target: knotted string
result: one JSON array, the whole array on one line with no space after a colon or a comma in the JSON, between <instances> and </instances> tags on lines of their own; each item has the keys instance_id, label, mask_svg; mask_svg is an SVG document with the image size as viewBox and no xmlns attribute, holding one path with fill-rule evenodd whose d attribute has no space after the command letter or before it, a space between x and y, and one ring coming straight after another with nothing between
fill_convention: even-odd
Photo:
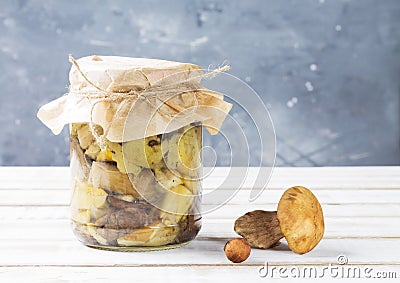
<instances>
[{"instance_id":1,"label":"knotted string","mask_svg":"<svg viewBox=\"0 0 400 283\"><path fill-rule=\"evenodd\" d=\"M113 92L101 88L92 82L81 69L78 63L73 57L72 55L69 55L69 60L76 68L80 74L88 84L95 88L98 91L82 91L78 92L71 90L69 91L69 95L77 95L89 99L96 99L97 101L93 103L91 107L89 127L92 134L102 150L104 150L108 134L118 114L122 109L126 102L132 102L139 99L144 101L154 108L162 116L174 117L180 113L182 109L178 109L166 101L176 95L177 95L189 92L193 94L195 106L190 108L192 110L185 114L183 118L195 112L198 106L197 92L201 91L203 89L200 83L194 83L193 81L199 77L196 77L165 86L155 85L139 91L137 90L131 90L127 92ZM102 102L120 102L109 125L104 129L102 134L98 133L93 123L93 112L96 105ZM213 70L199 76L201 78L212 78L221 73L230 69L230 65L225 65ZM178 113L173 115L161 109L161 105L166 105ZM161 101L160 106L153 102L153 100L157 100Z\"/></svg>"}]
</instances>

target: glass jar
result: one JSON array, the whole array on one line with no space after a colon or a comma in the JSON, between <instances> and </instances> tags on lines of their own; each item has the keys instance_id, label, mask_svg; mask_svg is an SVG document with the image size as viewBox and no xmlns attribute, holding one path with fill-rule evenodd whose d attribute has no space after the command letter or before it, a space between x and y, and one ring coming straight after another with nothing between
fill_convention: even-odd
<instances>
[{"instance_id":1,"label":"glass jar","mask_svg":"<svg viewBox=\"0 0 400 283\"><path fill-rule=\"evenodd\" d=\"M201 185L199 179L201 169L202 126L198 123L193 123L172 132L146 137L142 139L118 143L107 140L101 147L91 131L103 132L102 128L97 125L91 128L88 123L70 123L70 144L71 168L73 183L73 191L71 203L73 229L77 238L87 246L104 249L127 251L140 251L166 249L182 246L195 238L201 226L200 205Z\"/></svg>"},{"instance_id":2,"label":"glass jar","mask_svg":"<svg viewBox=\"0 0 400 283\"><path fill-rule=\"evenodd\" d=\"M202 78L211 78L229 68L224 67L205 73L198 65L163 60L114 56L88 56L77 59L70 55L71 68L69 74L70 85L68 93L42 106L37 113L39 119L56 134L60 133L65 125L70 124L70 151L73 186L71 205L73 230L78 239L88 246L112 250L134 251L166 249L181 246L193 239L199 231L201 219L200 215L202 127L212 135L217 134L232 105L224 100L224 95L206 88L201 83Z\"/></svg>"}]
</instances>

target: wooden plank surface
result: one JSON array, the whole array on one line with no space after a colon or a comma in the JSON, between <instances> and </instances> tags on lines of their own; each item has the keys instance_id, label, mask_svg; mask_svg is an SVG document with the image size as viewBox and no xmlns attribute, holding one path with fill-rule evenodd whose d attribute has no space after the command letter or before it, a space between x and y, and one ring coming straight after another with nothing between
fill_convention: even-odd
<instances>
[{"instance_id":1,"label":"wooden plank surface","mask_svg":"<svg viewBox=\"0 0 400 283\"><path fill-rule=\"evenodd\" d=\"M287 188L294 185L301 185L310 187L314 190L333 189L339 189L343 190L354 189L364 190L373 189L393 189L398 190L400 187L400 167L396 166L389 167L322 167L286 168L280 167L274 168L271 178L268 184L269 190ZM0 167L0 189L52 189L70 189L70 175L68 167ZM237 167L233 168L217 167L205 179L203 184L204 188L212 188L226 181L221 189L236 189L231 185L236 185L243 180L237 177L243 174L228 173L245 170L247 174L243 185L243 189L249 189L248 183L254 183L254 179L257 175L257 168L245 168ZM229 176L229 180L224 179Z\"/></svg>"},{"instance_id":2,"label":"wooden plank surface","mask_svg":"<svg viewBox=\"0 0 400 283\"><path fill-rule=\"evenodd\" d=\"M202 265L206 264L231 265L224 255L223 248L227 238L200 238L181 248L167 251L159 251L143 253L116 252L99 250L87 248L76 241L65 240L31 241L27 244L27 239L1 242L0 247L1 252L0 259L0 266L66 266L140 266L161 264L165 266L184 265ZM384 264L399 265L400 241L396 238L389 238L353 239L324 239L314 251L304 255L297 255L290 251L284 243L273 249L267 250L253 249L251 256L244 264L257 266L261 265L266 261L277 264L283 263L290 264L324 264L335 263L338 256L342 254L347 255L351 264Z\"/></svg>"},{"instance_id":3,"label":"wooden plank surface","mask_svg":"<svg viewBox=\"0 0 400 283\"><path fill-rule=\"evenodd\" d=\"M335 189L333 190L315 190L315 194L321 203L330 205L343 204L381 204L396 203L396 199L400 199L400 190L388 190L380 189L360 191L361 190L345 190ZM50 189L24 190L2 189L0 192L0 206L27 206L32 205L55 206L68 206L71 193L71 189L55 190ZM238 191L234 197L226 205L251 205L249 204L264 205L277 204L284 190L274 190L266 189L258 199L251 203L248 201L249 193L245 190ZM204 205L212 205L214 200L210 200ZM207 194L209 190L205 189L202 194Z\"/></svg>"},{"instance_id":4,"label":"wooden plank surface","mask_svg":"<svg viewBox=\"0 0 400 283\"><path fill-rule=\"evenodd\" d=\"M142 253L123 253L94 250L83 246L74 238L69 225L69 200L70 196L69 169L65 167L0 167L0 220L2 226L0 236L0 283L10 278L24 280L28 274L33 282L55 282L71 280L109 282L113 279L123 282L131 276L136 276L135 282L147 279L177 282L174 276L205 281L215 278L238 279L264 280L256 272L266 261L272 266L317 266L335 264L338 255L346 255L349 260L348 266L372 266L377 270L396 272L400 279L400 167L282 168L275 168L267 189L255 202L248 202L249 191L257 173L255 168L249 169L242 189L224 206L203 216L203 226L198 238L185 247L169 251ZM271 250L261 250L253 249L250 258L243 264L233 265L224 257L223 246L228 239L235 236L233 229L233 221L245 212L255 209L274 210L283 190L293 185L302 185L310 187L321 202L326 219L326 232L324 238L316 249L305 255L297 255L289 251L285 243ZM229 173L228 168L217 168L203 182L205 195L215 189ZM220 189L235 191L239 182L233 173ZM214 204L210 200L202 205L205 211ZM240 167L232 170L246 170Z\"/></svg>"},{"instance_id":5,"label":"wooden plank surface","mask_svg":"<svg viewBox=\"0 0 400 283\"><path fill-rule=\"evenodd\" d=\"M371 218L365 217L333 218L329 217L325 219L326 229L325 238L335 239L336 238L373 238L371 237L389 238L400 237L400 226L394 223L400 223L400 217L383 217ZM46 241L52 240L59 241L67 241L65 240L75 241L75 238L71 236L70 222L66 219L47 219L45 220L13 220L1 221L3 227L7 227L7 229L2 229L2 233L0 233L0 240L10 241L19 239L23 240L27 238L26 231L29 230L29 240ZM233 225L234 219L211 219L205 216L203 220L203 226L199 235L201 237L220 237L227 238L236 236L233 230Z\"/></svg>"},{"instance_id":6,"label":"wooden plank surface","mask_svg":"<svg viewBox=\"0 0 400 283\"><path fill-rule=\"evenodd\" d=\"M135 266L121 267L107 266L97 267L87 266L83 267L57 266L46 266L24 267L22 271L20 267L0 267L0 280L12 278L9 282L98 282L105 283L118 282L187 282L271 282L270 277L259 277L259 270L263 266L250 266L243 264L226 266L212 265L194 266L186 265L168 266L167 268L163 266ZM400 266L384 265L386 266L365 266L365 268L372 269L370 275L372 279L365 280L343 276L333 273L326 276L322 279L317 277L318 282L343 282L338 280L344 278L346 282L381 282L383 279L377 279L378 275L382 276L382 272L386 272L386 276L393 273L400 274ZM273 280L272 282L310 282L310 278L316 277L303 277L298 278L286 277L281 281ZM309 275L306 268L310 268L315 266L301 265L297 265L293 267L299 270L303 274ZM290 266L281 264L279 265L269 265L270 270L283 267L287 270L294 269ZM326 266L316 266L320 272L316 275L321 277L321 270ZM383 282L397 282L396 279L388 279ZM274 278L279 278L276 272ZM346 275L351 273L347 271Z\"/></svg>"}]
</instances>

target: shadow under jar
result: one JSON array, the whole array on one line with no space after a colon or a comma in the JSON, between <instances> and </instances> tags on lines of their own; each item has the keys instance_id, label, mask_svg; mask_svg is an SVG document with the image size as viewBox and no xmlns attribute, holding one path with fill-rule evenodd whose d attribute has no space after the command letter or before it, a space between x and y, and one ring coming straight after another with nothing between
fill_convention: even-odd
<instances>
[{"instance_id":1,"label":"shadow under jar","mask_svg":"<svg viewBox=\"0 0 400 283\"><path fill-rule=\"evenodd\" d=\"M70 125L71 170L73 181L73 191L71 203L73 229L77 238L87 246L104 249L126 251L142 251L167 249L182 246L195 238L201 228L200 203L201 184L199 179L201 172L202 127L200 123L193 123L172 132L121 143L107 141L101 148L92 133L88 123L75 123ZM102 131L101 126L94 126L96 131Z\"/></svg>"}]
</instances>

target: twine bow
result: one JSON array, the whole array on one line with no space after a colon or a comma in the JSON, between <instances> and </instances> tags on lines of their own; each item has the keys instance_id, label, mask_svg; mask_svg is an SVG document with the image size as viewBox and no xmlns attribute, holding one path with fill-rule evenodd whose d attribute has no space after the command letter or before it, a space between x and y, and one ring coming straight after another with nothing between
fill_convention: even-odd
<instances>
[{"instance_id":1,"label":"twine bow","mask_svg":"<svg viewBox=\"0 0 400 283\"><path fill-rule=\"evenodd\" d=\"M185 113L184 117L195 112L198 105L197 92L201 91L202 87L200 83L193 82L197 77L174 83L166 86L154 85L139 91L137 90L131 90L128 92L113 92L101 88L92 82L81 69L78 63L71 54L69 56L69 60L76 68L80 74L88 84L95 88L98 91L90 91L78 92L70 90L68 95L77 95L89 99L96 99L96 102L93 103L91 107L89 127L92 134L102 150L104 150L107 139L107 136L116 118L126 102L132 102L139 99L144 101L154 108L162 116L174 117L182 112L182 109L178 109L168 102L168 99L174 97L172 96L189 92L193 93L193 97L195 102L195 106L190 108L190 112ZM103 130L103 133L99 133L94 126L93 121L93 112L96 105L102 102L120 102L109 125ZM200 78L212 78L221 73L230 69L230 65L225 65L204 74L200 75ZM168 112L161 109L161 105L165 105L177 112L177 114L172 115ZM155 103L157 100L161 102L160 104Z\"/></svg>"}]
</instances>

